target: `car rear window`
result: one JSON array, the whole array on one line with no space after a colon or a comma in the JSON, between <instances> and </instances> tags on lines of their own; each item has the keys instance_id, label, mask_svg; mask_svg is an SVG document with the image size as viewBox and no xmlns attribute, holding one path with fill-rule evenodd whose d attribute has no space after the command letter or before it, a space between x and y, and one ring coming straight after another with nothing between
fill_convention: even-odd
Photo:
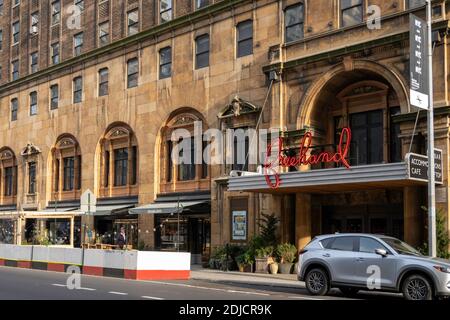
<instances>
[{"instance_id":1,"label":"car rear window","mask_svg":"<svg viewBox=\"0 0 450 320\"><path fill-rule=\"evenodd\" d=\"M346 251L354 251L355 237L335 237L332 242L331 240L330 242L326 248L329 249L333 250Z\"/></svg>"}]
</instances>

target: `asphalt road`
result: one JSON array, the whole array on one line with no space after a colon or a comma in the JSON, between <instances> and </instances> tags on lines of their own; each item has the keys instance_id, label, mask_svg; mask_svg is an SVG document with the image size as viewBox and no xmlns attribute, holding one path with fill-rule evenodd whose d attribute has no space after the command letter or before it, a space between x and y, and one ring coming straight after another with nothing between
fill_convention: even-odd
<instances>
[{"instance_id":1,"label":"asphalt road","mask_svg":"<svg viewBox=\"0 0 450 320\"><path fill-rule=\"evenodd\" d=\"M0 300L330 300L343 299L338 290L332 291L328 297L310 297L305 290L301 289L263 286L264 285L252 285L210 282L197 280L183 281L137 281L103 277L81 276L81 288L72 290L67 287L68 274L15 268L0 267ZM377 299L381 298L398 299L397 295L361 294L358 299Z\"/></svg>"}]
</instances>

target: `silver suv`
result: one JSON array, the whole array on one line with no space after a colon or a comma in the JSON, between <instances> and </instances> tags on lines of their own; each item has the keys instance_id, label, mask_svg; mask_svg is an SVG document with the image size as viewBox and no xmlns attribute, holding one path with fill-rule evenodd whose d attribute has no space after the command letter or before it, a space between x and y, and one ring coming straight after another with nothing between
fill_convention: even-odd
<instances>
[{"instance_id":1,"label":"silver suv","mask_svg":"<svg viewBox=\"0 0 450 320\"><path fill-rule=\"evenodd\" d=\"M331 287L338 287L346 296L353 296L360 290L378 290L392 292L401 292L407 300L430 300L438 296L450 296L450 260L436 259L425 257L409 245L402 241L388 236L365 234L336 234L319 236L313 239L299 254L298 279L305 282L308 292L313 295L326 295Z\"/></svg>"}]
</instances>

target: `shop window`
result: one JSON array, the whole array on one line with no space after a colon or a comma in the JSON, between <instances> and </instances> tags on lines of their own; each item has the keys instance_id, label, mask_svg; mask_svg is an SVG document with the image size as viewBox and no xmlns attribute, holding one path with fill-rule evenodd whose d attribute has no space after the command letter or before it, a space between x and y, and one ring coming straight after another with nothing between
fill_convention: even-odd
<instances>
[{"instance_id":1,"label":"shop window","mask_svg":"<svg viewBox=\"0 0 450 320\"><path fill-rule=\"evenodd\" d=\"M304 4L297 4L286 8L285 13L285 43L302 39L304 36Z\"/></svg>"},{"instance_id":2,"label":"shop window","mask_svg":"<svg viewBox=\"0 0 450 320\"><path fill-rule=\"evenodd\" d=\"M342 27L346 27L360 23L363 21L363 0L340 0L341 10L341 19Z\"/></svg>"}]
</instances>

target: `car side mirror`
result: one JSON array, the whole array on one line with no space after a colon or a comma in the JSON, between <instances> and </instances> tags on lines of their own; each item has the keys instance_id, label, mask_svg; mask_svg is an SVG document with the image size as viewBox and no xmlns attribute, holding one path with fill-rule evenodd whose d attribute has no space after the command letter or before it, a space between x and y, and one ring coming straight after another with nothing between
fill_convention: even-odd
<instances>
[{"instance_id":1,"label":"car side mirror","mask_svg":"<svg viewBox=\"0 0 450 320\"><path fill-rule=\"evenodd\" d=\"M385 257L389 254L388 253L386 250L382 249L377 249L376 248L375 253L384 257Z\"/></svg>"}]
</instances>

